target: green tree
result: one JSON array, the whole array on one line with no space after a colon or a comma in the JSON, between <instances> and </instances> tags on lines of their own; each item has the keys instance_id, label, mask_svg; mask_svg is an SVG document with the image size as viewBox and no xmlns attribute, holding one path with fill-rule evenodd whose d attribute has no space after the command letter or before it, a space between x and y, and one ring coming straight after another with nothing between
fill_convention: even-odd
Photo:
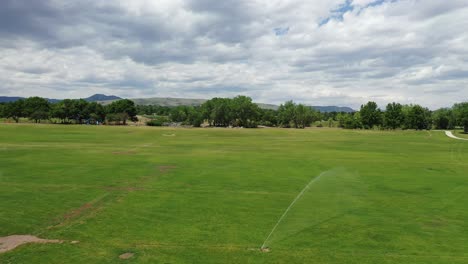
<instances>
[{"instance_id":1,"label":"green tree","mask_svg":"<svg viewBox=\"0 0 468 264\"><path fill-rule=\"evenodd\" d=\"M195 127L200 127L204 120L203 117L202 112L200 107L190 107L189 109L188 107L187 118L187 122L191 125Z\"/></svg>"},{"instance_id":2,"label":"green tree","mask_svg":"<svg viewBox=\"0 0 468 264\"><path fill-rule=\"evenodd\" d=\"M295 110L296 106L293 101L287 101L283 106L283 104L279 106L278 113L278 122L280 126L287 128L291 127L291 124L294 122L295 118Z\"/></svg>"},{"instance_id":3,"label":"green tree","mask_svg":"<svg viewBox=\"0 0 468 264\"><path fill-rule=\"evenodd\" d=\"M400 128L402 125L404 121L403 107L401 104L393 102L394 103L390 103L386 106L386 110L384 113L384 124L385 128L389 129L393 129Z\"/></svg>"},{"instance_id":4,"label":"green tree","mask_svg":"<svg viewBox=\"0 0 468 264\"><path fill-rule=\"evenodd\" d=\"M39 123L42 121L40 120L45 120L49 118L49 113L42 110L36 110L38 111L34 111L30 116L29 114L29 118L33 120L37 123Z\"/></svg>"},{"instance_id":5,"label":"green tree","mask_svg":"<svg viewBox=\"0 0 468 264\"><path fill-rule=\"evenodd\" d=\"M66 112L65 110L63 101L61 101L59 102L51 105L51 107L50 114L52 118L57 118L62 122L60 123L65 123L67 118Z\"/></svg>"},{"instance_id":6,"label":"green tree","mask_svg":"<svg viewBox=\"0 0 468 264\"><path fill-rule=\"evenodd\" d=\"M66 123L72 121L70 120L75 120L76 123L81 123L83 118L87 117L89 114L84 112L88 105L86 101L81 99L79 100L65 99L61 101L52 105L51 110L51 115L52 117L60 119L62 123Z\"/></svg>"},{"instance_id":7,"label":"green tree","mask_svg":"<svg viewBox=\"0 0 468 264\"><path fill-rule=\"evenodd\" d=\"M330 129L331 128L334 126L334 121L332 117L329 117L327 121L327 125Z\"/></svg>"},{"instance_id":8,"label":"green tree","mask_svg":"<svg viewBox=\"0 0 468 264\"><path fill-rule=\"evenodd\" d=\"M463 127L465 133L468 133L468 102L464 102L464 103L455 104L453 108L454 114L455 112L456 119L457 124Z\"/></svg>"},{"instance_id":9,"label":"green tree","mask_svg":"<svg viewBox=\"0 0 468 264\"><path fill-rule=\"evenodd\" d=\"M67 120L71 120L71 119L75 120L75 118L78 114L78 110L75 103L75 100L70 99L66 99L61 102L63 105L62 107L65 115L65 119Z\"/></svg>"},{"instance_id":10,"label":"green tree","mask_svg":"<svg viewBox=\"0 0 468 264\"><path fill-rule=\"evenodd\" d=\"M245 127L256 127L256 122L258 118L259 114L259 109L258 105L254 104L250 97L242 96L238 96L233 98L231 102L232 117L236 122L238 126Z\"/></svg>"},{"instance_id":11,"label":"green tree","mask_svg":"<svg viewBox=\"0 0 468 264\"><path fill-rule=\"evenodd\" d=\"M187 120L188 116L188 107L186 106L179 106L172 108L169 115L171 120L174 122L183 122Z\"/></svg>"},{"instance_id":12,"label":"green tree","mask_svg":"<svg viewBox=\"0 0 468 264\"><path fill-rule=\"evenodd\" d=\"M3 111L4 116L7 118L12 118L17 124L18 122L21 117L25 117L24 108L25 101L22 99L16 101L5 104Z\"/></svg>"},{"instance_id":13,"label":"green tree","mask_svg":"<svg viewBox=\"0 0 468 264\"><path fill-rule=\"evenodd\" d=\"M454 117L452 109L446 108L442 108L433 112L433 123L435 128L438 129L452 129L456 123L456 121Z\"/></svg>"},{"instance_id":14,"label":"green tree","mask_svg":"<svg viewBox=\"0 0 468 264\"><path fill-rule=\"evenodd\" d=\"M421 130L426 129L431 129L432 120L431 119L431 113L428 109L423 107L419 105L414 105L409 108L409 110L407 114L407 124L408 128L413 129Z\"/></svg>"},{"instance_id":15,"label":"green tree","mask_svg":"<svg viewBox=\"0 0 468 264\"><path fill-rule=\"evenodd\" d=\"M340 115L338 115L339 119L339 126L346 129L358 129L363 128L362 122L361 119L360 112L356 112L352 113L343 113Z\"/></svg>"},{"instance_id":16,"label":"green tree","mask_svg":"<svg viewBox=\"0 0 468 264\"><path fill-rule=\"evenodd\" d=\"M123 122L123 126L124 124L125 126L128 119L135 120L136 118L137 111L136 110L135 103L131 100L127 99L123 99L121 100L115 101L108 105L107 108L107 113L112 114L112 121L117 121L117 120L114 119L119 119L118 122L119 121Z\"/></svg>"},{"instance_id":17,"label":"green tree","mask_svg":"<svg viewBox=\"0 0 468 264\"><path fill-rule=\"evenodd\" d=\"M49 118L50 107L50 103L45 99L40 97L30 97L24 100L24 112L25 116L33 120L37 123L41 121L40 120Z\"/></svg>"},{"instance_id":18,"label":"green tree","mask_svg":"<svg viewBox=\"0 0 468 264\"><path fill-rule=\"evenodd\" d=\"M313 117L311 108L306 106L302 104L299 104L295 106L294 111L294 117L293 121L295 128L304 128L312 123L313 119L312 120Z\"/></svg>"},{"instance_id":19,"label":"green tree","mask_svg":"<svg viewBox=\"0 0 468 264\"><path fill-rule=\"evenodd\" d=\"M73 119L75 119L75 122L79 124L81 124L84 122L82 121L90 118L90 114L88 106L89 104L90 103L83 99L79 99L77 100L72 100L72 107Z\"/></svg>"},{"instance_id":20,"label":"green tree","mask_svg":"<svg viewBox=\"0 0 468 264\"><path fill-rule=\"evenodd\" d=\"M375 126L381 124L381 112L376 103L371 101L366 104L361 106L360 113L362 124L365 129L371 129Z\"/></svg>"},{"instance_id":21,"label":"green tree","mask_svg":"<svg viewBox=\"0 0 468 264\"><path fill-rule=\"evenodd\" d=\"M233 118L233 114L231 100L233 99L225 98L214 98L209 100L202 105L202 111L204 119L208 120L210 126L215 126L226 127L231 125Z\"/></svg>"},{"instance_id":22,"label":"green tree","mask_svg":"<svg viewBox=\"0 0 468 264\"><path fill-rule=\"evenodd\" d=\"M91 102L87 104L87 105L84 112L85 112L88 117L90 122L93 123L99 122L101 123L105 120L106 114L105 116L105 111L104 107L100 104L96 102Z\"/></svg>"},{"instance_id":23,"label":"green tree","mask_svg":"<svg viewBox=\"0 0 468 264\"><path fill-rule=\"evenodd\" d=\"M345 113L339 113L336 115L336 119L338 122L338 127L343 128L345 127L345 123L347 116L347 114Z\"/></svg>"},{"instance_id":24,"label":"green tree","mask_svg":"<svg viewBox=\"0 0 468 264\"><path fill-rule=\"evenodd\" d=\"M5 116L5 110L6 104L4 103L0 103L0 118L6 117Z\"/></svg>"},{"instance_id":25,"label":"green tree","mask_svg":"<svg viewBox=\"0 0 468 264\"><path fill-rule=\"evenodd\" d=\"M259 120L260 118L260 124L266 126L277 126L278 124L278 112L272 109L259 109L260 115Z\"/></svg>"}]
</instances>

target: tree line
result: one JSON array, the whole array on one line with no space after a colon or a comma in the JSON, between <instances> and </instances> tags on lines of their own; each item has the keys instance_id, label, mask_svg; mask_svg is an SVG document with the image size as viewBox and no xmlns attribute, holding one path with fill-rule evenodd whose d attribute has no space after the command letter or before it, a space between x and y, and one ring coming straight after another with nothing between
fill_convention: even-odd
<instances>
[{"instance_id":1,"label":"tree line","mask_svg":"<svg viewBox=\"0 0 468 264\"><path fill-rule=\"evenodd\" d=\"M115 101L105 106L96 102L91 102L81 99L65 99L56 103L50 103L47 99L39 97L30 97L26 99L22 99L12 102L0 104L0 117L13 119L17 124L21 118L27 118L34 121L35 123L39 123L44 120L50 120L55 119L55 123L70 124L100 124L104 123L111 124L126 124L128 120L136 120L137 111L133 101L126 99Z\"/></svg>"},{"instance_id":2,"label":"tree line","mask_svg":"<svg viewBox=\"0 0 468 264\"><path fill-rule=\"evenodd\" d=\"M51 103L46 99L39 97L32 97L7 103L0 104L0 117L12 119L17 122L22 118L27 118L37 123L43 120L53 120L57 123L70 124L127 124L128 120L137 121L136 115L141 115L151 118L147 125L164 125L170 122L198 127L204 124L217 127L240 127L251 128L259 126L265 126L291 128L305 128L313 125L320 126L334 126L349 129L450 129L462 126L468 134L468 102L455 104L450 108L443 108L433 111L419 105L404 105L394 102L387 105L382 111L375 102L369 102L361 106L359 111L351 113L322 113L309 106L288 101L280 105L278 109L262 109L247 96L238 96L233 98L214 98L198 106L182 106L172 107L153 105L135 105L133 101L126 99L115 101L107 105L91 102L81 99L66 99L56 103Z\"/></svg>"},{"instance_id":3,"label":"tree line","mask_svg":"<svg viewBox=\"0 0 468 264\"><path fill-rule=\"evenodd\" d=\"M286 127L303 128L311 126L312 122L318 120L326 114L322 114L316 111L311 107L289 101L280 106L278 110L266 109L260 108L257 104L253 103L251 98L246 96L238 96L233 98L214 98L205 102L200 106L154 107L156 106L137 106L137 109L147 115L152 111L156 111L159 116L159 120L152 121L149 125L162 125L161 120L168 122L178 122L182 124L198 127L205 123L210 126L215 127L235 127L254 128L259 126Z\"/></svg>"},{"instance_id":4,"label":"tree line","mask_svg":"<svg viewBox=\"0 0 468 264\"><path fill-rule=\"evenodd\" d=\"M395 102L387 104L384 111L380 110L375 102L370 102L361 106L360 110L354 113L344 114L338 114L336 118L340 127L352 129L371 129L375 128L386 129L414 129L418 130L441 129L453 129L457 127L463 127L465 132L468 133L468 102L455 104L450 108L443 108L433 111L419 105L403 105Z\"/></svg>"}]
</instances>

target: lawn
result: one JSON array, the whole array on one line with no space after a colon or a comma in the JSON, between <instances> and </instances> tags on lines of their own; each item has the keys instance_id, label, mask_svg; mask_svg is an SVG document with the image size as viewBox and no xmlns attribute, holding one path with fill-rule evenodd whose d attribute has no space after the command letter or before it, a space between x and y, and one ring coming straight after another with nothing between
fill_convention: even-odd
<instances>
[{"instance_id":1,"label":"lawn","mask_svg":"<svg viewBox=\"0 0 468 264\"><path fill-rule=\"evenodd\" d=\"M442 131L401 131L395 132L328 129L179 129L146 127L70 126L60 125L0 124L0 237L17 234L31 234L41 238L65 240L60 244L27 244L0 255L0 263L277 263L421 263L468 263L468 142L448 138ZM307 184L320 175L290 209L267 243L270 252L260 252L260 247L286 209ZM135 254L131 259L123 260L118 256L128 252Z\"/></svg>"}]
</instances>

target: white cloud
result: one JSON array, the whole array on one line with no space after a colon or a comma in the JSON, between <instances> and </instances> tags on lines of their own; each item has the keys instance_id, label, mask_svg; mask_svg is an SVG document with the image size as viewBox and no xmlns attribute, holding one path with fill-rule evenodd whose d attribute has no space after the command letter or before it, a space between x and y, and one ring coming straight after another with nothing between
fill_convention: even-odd
<instances>
[{"instance_id":1,"label":"white cloud","mask_svg":"<svg viewBox=\"0 0 468 264\"><path fill-rule=\"evenodd\" d=\"M315 105L328 104L358 106L368 100L376 100L380 105L392 101L423 104L432 108L450 105L468 97L468 50L467 46L468 2L456 0L448 2L439 0L430 1L412 0L388 1L355 0L350 4L360 8L344 9L341 18L334 13L346 0L320 1L302 1L266 0L244 1L185 0L157 1L142 0L132 1L89 1L83 2L54 0L30 3L7 0L0 14L0 94L25 96L34 95L49 97L85 97L96 92L132 97L169 96L204 98L242 94L251 96L257 101L279 103L292 99ZM289 28L286 34L274 34L277 28ZM327 23L319 24L327 18Z\"/></svg>"}]
</instances>

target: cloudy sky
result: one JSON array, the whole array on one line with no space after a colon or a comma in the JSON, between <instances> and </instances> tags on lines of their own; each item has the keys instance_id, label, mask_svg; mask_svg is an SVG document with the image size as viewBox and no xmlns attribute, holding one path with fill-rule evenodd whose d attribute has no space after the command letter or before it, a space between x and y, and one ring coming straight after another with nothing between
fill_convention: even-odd
<instances>
[{"instance_id":1,"label":"cloudy sky","mask_svg":"<svg viewBox=\"0 0 468 264\"><path fill-rule=\"evenodd\" d=\"M210 98L217 96L230 97L241 94L250 96L259 102L280 103L290 99L313 105L335 105L357 107L371 99L381 104L393 101L422 104L433 109L468 99L468 0L460 0L222 0L2 0L0 11L0 96L40 96L52 98L73 98L86 97L95 93L111 94L129 98L154 97Z\"/></svg>"}]
</instances>

